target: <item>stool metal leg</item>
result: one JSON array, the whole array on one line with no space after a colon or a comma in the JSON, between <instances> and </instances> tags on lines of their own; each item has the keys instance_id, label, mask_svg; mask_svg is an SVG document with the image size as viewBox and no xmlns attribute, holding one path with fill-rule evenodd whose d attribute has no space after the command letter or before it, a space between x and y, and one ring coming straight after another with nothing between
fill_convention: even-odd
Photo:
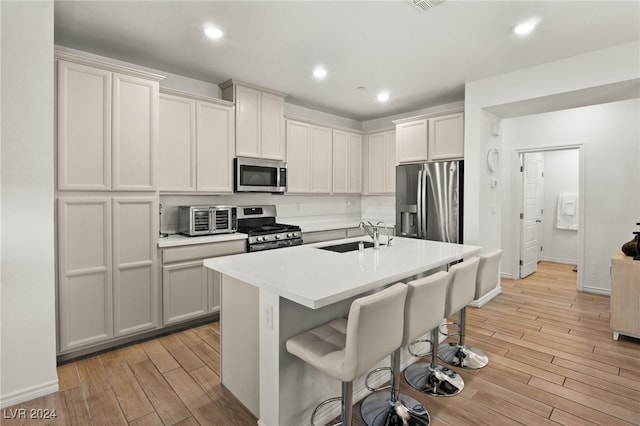
<instances>
[{"instance_id":1,"label":"stool metal leg","mask_svg":"<svg viewBox=\"0 0 640 426\"><path fill-rule=\"evenodd\" d=\"M361 406L361 414L365 422L369 426L391 426L395 425L418 426L428 426L430 423L430 417L425 407L412 397L399 393L400 381L400 348L391 354L391 382L389 391L374 392L365 399Z\"/></svg>"},{"instance_id":2,"label":"stool metal leg","mask_svg":"<svg viewBox=\"0 0 640 426\"><path fill-rule=\"evenodd\" d=\"M452 396L456 395L462 391L464 387L464 382L461 376L454 371L444 366L437 365L437 357L439 342L439 333L438 326L431 331L431 359L429 364L423 363L417 363L410 366L406 369L404 373L406 381L414 388L424 393L434 396Z\"/></svg>"},{"instance_id":3,"label":"stool metal leg","mask_svg":"<svg viewBox=\"0 0 640 426\"><path fill-rule=\"evenodd\" d=\"M454 366L470 369L478 369L488 365L488 357L480 349L470 346L465 345L464 341L465 333L466 311L466 306L459 311L459 337L457 343L449 343L449 345L441 347L438 352L438 357L443 361Z\"/></svg>"},{"instance_id":4,"label":"stool metal leg","mask_svg":"<svg viewBox=\"0 0 640 426\"><path fill-rule=\"evenodd\" d=\"M352 426L353 398L353 382L342 382L342 408L341 412L342 416L342 426Z\"/></svg>"}]
</instances>

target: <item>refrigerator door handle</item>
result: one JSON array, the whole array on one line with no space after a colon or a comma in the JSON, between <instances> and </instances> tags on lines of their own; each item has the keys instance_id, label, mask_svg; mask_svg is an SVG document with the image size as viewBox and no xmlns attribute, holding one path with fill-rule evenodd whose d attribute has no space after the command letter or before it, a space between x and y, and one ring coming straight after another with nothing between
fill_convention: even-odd
<instances>
[{"instance_id":1,"label":"refrigerator door handle","mask_svg":"<svg viewBox=\"0 0 640 426\"><path fill-rule=\"evenodd\" d=\"M421 231L423 235L422 238L427 240L428 230L428 205L429 201L428 193L429 189L428 182L429 184L430 175L428 170L424 170L422 173L422 198L423 200L421 213L422 219L422 229Z\"/></svg>"},{"instance_id":2,"label":"refrigerator door handle","mask_svg":"<svg viewBox=\"0 0 640 426\"><path fill-rule=\"evenodd\" d=\"M417 213L416 211L417 219L417 238L424 238L422 231L423 223L422 225L423 219L423 189L422 185L423 177L423 170L418 170L417 194Z\"/></svg>"}]
</instances>

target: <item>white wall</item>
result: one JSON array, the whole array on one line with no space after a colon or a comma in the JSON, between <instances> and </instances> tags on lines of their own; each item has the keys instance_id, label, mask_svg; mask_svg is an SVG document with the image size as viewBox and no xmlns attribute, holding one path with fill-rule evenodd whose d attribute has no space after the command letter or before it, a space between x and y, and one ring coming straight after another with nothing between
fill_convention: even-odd
<instances>
[{"instance_id":1,"label":"white wall","mask_svg":"<svg viewBox=\"0 0 640 426\"><path fill-rule=\"evenodd\" d=\"M1 262L0 307L1 311L0 332L0 406L4 407L56 391L58 387L56 368L56 359L54 237L54 152L53 25L54 11L53 2L13 2L1 1L0 5L1 25L1 80L2 98L1 121L2 136L1 157Z\"/></svg>"},{"instance_id":2,"label":"white wall","mask_svg":"<svg viewBox=\"0 0 640 426\"><path fill-rule=\"evenodd\" d=\"M511 167L514 151L495 124L500 122L501 118L515 115L510 107L523 111L530 107L530 113L542 113L558 109L554 99L561 99L563 108L588 105L590 99L598 98L610 85L622 82L638 82L640 74L640 42L634 42L466 84L465 94L465 155L466 159L465 196L465 222L466 242L481 245L487 250L502 246L502 215L512 233L517 232L516 217L507 213L513 202ZM611 247L617 244L619 229L603 229L603 223L590 222L587 216L584 221L584 267L578 270L578 280L585 290L605 293L609 291L608 259ZM637 170L631 170L626 183L615 190L625 200L631 215L640 217L640 202L637 198L640 181ZM487 150L493 146L501 149L500 181L496 189L492 189L487 185L485 161ZM512 247L504 247L502 267L508 274L517 268ZM623 131L636 140L636 145L622 157L638 159L638 128L636 115L634 126ZM585 170L588 178L584 185L596 187L609 184L610 178L600 181L591 167ZM615 138L607 137L609 148L618 153L619 142ZM544 146L557 146L560 142L553 138L547 138ZM590 146L585 152L588 157L598 158L598 151L591 154ZM496 203L500 209L499 214L494 214ZM590 117L597 122L601 117Z\"/></svg>"},{"instance_id":3,"label":"white wall","mask_svg":"<svg viewBox=\"0 0 640 426\"><path fill-rule=\"evenodd\" d=\"M579 194L579 151L575 149L564 150L548 151L543 153L544 163L544 204L543 227L543 248L542 259L548 261L572 264L577 264L579 240L577 230L557 229L558 196L562 194Z\"/></svg>"},{"instance_id":4,"label":"white wall","mask_svg":"<svg viewBox=\"0 0 640 426\"><path fill-rule=\"evenodd\" d=\"M640 170L636 161L640 147L640 129L638 125L640 114L640 99L623 101L503 120L503 139L505 151L578 144L583 145L585 175L584 190L584 216L582 220L584 235L584 290L605 293L610 291L609 269L611 256L623 243L631 238L634 226L640 217L638 206L640 202ZM516 249L514 238L505 237L503 241L505 252L510 254L509 260ZM514 235L518 226L517 221L504 222L502 230L506 235ZM515 208L516 204L505 206L506 217L515 217L518 213ZM545 153L545 180L549 168ZM506 265L515 263L506 261Z\"/></svg>"}]
</instances>

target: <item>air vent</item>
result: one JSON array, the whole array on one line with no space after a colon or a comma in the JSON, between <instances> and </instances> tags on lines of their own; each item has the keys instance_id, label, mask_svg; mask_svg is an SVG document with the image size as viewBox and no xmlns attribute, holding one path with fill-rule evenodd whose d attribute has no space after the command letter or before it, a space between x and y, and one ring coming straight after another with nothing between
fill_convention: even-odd
<instances>
[{"instance_id":1,"label":"air vent","mask_svg":"<svg viewBox=\"0 0 640 426\"><path fill-rule=\"evenodd\" d=\"M418 11L423 12L424 12L444 2L446 0L408 0L410 4L412 4Z\"/></svg>"}]
</instances>

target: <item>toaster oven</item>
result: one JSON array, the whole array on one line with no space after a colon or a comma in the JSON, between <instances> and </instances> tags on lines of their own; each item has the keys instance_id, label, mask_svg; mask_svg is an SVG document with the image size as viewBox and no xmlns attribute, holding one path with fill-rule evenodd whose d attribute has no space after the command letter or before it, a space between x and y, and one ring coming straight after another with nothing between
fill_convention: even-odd
<instances>
[{"instance_id":1,"label":"toaster oven","mask_svg":"<svg viewBox=\"0 0 640 426\"><path fill-rule=\"evenodd\" d=\"M179 214L179 232L184 235L195 236L236 232L237 228L237 208L234 206L179 206L178 212Z\"/></svg>"}]
</instances>

